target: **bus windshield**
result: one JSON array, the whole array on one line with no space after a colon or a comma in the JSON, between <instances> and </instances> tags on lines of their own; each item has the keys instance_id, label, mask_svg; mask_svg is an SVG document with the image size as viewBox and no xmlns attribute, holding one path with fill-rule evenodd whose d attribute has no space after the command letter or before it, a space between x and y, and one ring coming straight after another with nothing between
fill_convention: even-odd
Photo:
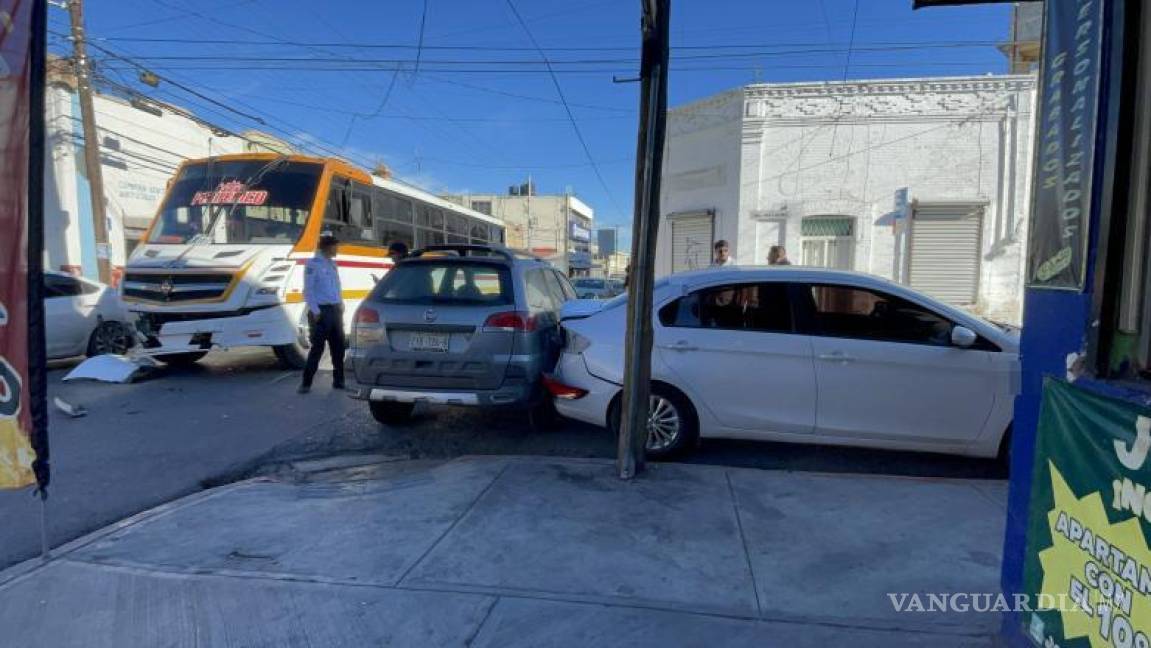
<instances>
[{"instance_id":1,"label":"bus windshield","mask_svg":"<svg viewBox=\"0 0 1151 648\"><path fill-rule=\"evenodd\" d=\"M321 164L275 160L207 161L186 166L171 185L148 239L152 244L183 244L193 242L220 244L294 244L302 233L309 218L322 168Z\"/></svg>"}]
</instances>

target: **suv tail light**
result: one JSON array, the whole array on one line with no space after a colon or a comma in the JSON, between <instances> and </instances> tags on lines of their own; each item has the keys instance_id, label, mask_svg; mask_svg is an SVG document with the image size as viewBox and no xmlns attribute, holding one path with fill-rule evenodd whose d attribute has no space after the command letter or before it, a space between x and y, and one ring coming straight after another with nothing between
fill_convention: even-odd
<instances>
[{"instance_id":1,"label":"suv tail light","mask_svg":"<svg viewBox=\"0 0 1151 648\"><path fill-rule=\"evenodd\" d=\"M379 314L376 310L363 306L361 306L356 312L354 320L356 324L380 324Z\"/></svg>"},{"instance_id":2,"label":"suv tail light","mask_svg":"<svg viewBox=\"0 0 1151 648\"><path fill-rule=\"evenodd\" d=\"M381 343L385 336L384 328L381 324L378 311L366 306L362 306L355 312L353 327L352 344L353 348L362 349L368 346Z\"/></svg>"},{"instance_id":3,"label":"suv tail light","mask_svg":"<svg viewBox=\"0 0 1151 648\"><path fill-rule=\"evenodd\" d=\"M488 317L484 324L483 329L488 330L528 332L535 331L537 327L537 319L535 316L523 311L510 311L506 312L496 313Z\"/></svg>"}]
</instances>

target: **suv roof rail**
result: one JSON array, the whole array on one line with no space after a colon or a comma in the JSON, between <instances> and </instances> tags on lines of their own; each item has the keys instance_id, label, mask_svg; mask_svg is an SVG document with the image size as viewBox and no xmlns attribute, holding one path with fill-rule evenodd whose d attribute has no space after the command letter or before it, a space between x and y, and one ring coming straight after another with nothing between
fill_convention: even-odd
<instances>
[{"instance_id":1,"label":"suv roof rail","mask_svg":"<svg viewBox=\"0 0 1151 648\"><path fill-rule=\"evenodd\" d=\"M445 252L460 257L485 257L497 256L509 261L517 259L524 259L541 260L536 256L509 249L503 246L482 244L447 244L445 245L431 245L411 252L408 258L418 258L426 256L445 256Z\"/></svg>"}]
</instances>

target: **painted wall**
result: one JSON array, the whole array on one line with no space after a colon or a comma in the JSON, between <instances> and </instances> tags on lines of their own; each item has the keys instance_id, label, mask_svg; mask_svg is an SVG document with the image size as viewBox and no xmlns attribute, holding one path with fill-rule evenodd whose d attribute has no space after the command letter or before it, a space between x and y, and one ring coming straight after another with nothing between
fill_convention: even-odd
<instances>
[{"instance_id":1,"label":"painted wall","mask_svg":"<svg viewBox=\"0 0 1151 648\"><path fill-rule=\"evenodd\" d=\"M716 208L716 238L727 238L740 265L766 265L766 247L755 242L766 221L778 223L792 262L799 263L802 255L801 223L805 216L831 215L855 218L853 269L898 279L905 241L894 233L894 193L907 187L910 200L985 202L978 313L1014 323L1021 319L1023 256L1029 188L1034 80L1032 76L1012 76L765 85L754 85L673 110L669 116L669 151L673 156L665 165L664 217L678 210ZM656 274L670 273L670 244L660 246ZM718 121L715 108L739 105L736 121ZM729 171L733 147L738 147L738 173Z\"/></svg>"},{"instance_id":2,"label":"painted wall","mask_svg":"<svg viewBox=\"0 0 1151 648\"><path fill-rule=\"evenodd\" d=\"M739 188L742 167L740 140L744 97L742 88L673 109L668 116L661 191L661 215L655 273L657 277L671 273L671 226L668 218L680 213L711 209L715 211L714 240L728 239L733 253L738 254L742 246L737 233L740 195Z\"/></svg>"}]
</instances>

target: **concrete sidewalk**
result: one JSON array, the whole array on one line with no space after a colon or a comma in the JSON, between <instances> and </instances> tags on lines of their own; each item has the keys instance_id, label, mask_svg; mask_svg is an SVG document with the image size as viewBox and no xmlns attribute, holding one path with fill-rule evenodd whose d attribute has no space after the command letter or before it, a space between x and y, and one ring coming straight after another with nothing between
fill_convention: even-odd
<instances>
[{"instance_id":1,"label":"concrete sidewalk","mask_svg":"<svg viewBox=\"0 0 1151 648\"><path fill-rule=\"evenodd\" d=\"M610 461L539 458L470 457L448 462L392 462L307 473L302 479L250 481L203 492L125 521L63 547L48 564L32 561L0 573L0 637L11 646L530 646L829 646L841 641L856 646L991 646L999 617L986 613L896 612L887 593L997 592L1006 486L1001 482L796 473L667 464L654 464L643 479L627 484L616 479Z\"/></svg>"}]
</instances>

